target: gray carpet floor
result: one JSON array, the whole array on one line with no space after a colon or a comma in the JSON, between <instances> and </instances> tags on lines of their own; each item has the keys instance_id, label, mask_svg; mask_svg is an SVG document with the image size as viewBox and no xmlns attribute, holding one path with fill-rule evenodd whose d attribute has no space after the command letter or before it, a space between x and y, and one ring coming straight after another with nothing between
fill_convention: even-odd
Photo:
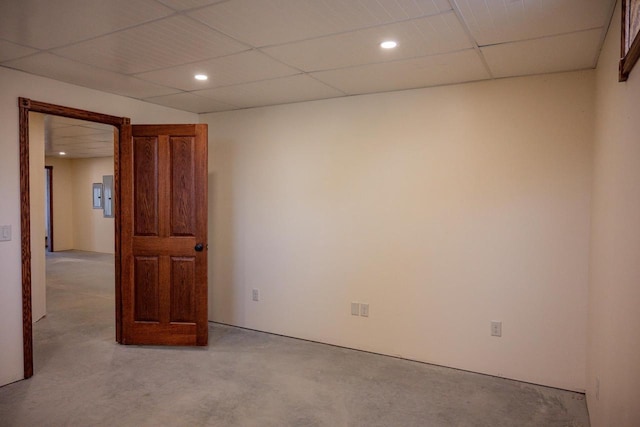
<instances>
[{"instance_id":1,"label":"gray carpet floor","mask_svg":"<svg viewBox=\"0 0 640 427\"><path fill-rule=\"evenodd\" d=\"M482 375L211 323L209 348L186 348L121 346L114 342L113 256L71 251L51 254L47 257L48 315L36 324L34 330L35 377L0 388L0 426L415 426L560 426L585 427L589 425L584 395L580 394Z\"/></svg>"}]
</instances>

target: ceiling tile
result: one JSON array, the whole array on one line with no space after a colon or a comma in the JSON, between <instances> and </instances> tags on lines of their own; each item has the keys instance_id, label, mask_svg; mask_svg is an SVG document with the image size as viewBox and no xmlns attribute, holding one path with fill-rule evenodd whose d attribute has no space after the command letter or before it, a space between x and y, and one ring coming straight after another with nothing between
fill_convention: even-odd
<instances>
[{"instance_id":1,"label":"ceiling tile","mask_svg":"<svg viewBox=\"0 0 640 427\"><path fill-rule=\"evenodd\" d=\"M54 138L77 137L82 137L86 136L103 134L104 132L94 128L89 127L77 126L69 126L65 127L51 128L50 133Z\"/></svg>"},{"instance_id":2,"label":"ceiling tile","mask_svg":"<svg viewBox=\"0 0 640 427\"><path fill-rule=\"evenodd\" d=\"M52 141L51 148L54 150L59 151L74 150L76 151L101 150L107 147L111 154L113 154L114 137L111 133L111 138L106 140L96 141L83 138L72 138L60 139Z\"/></svg>"},{"instance_id":3,"label":"ceiling tile","mask_svg":"<svg viewBox=\"0 0 640 427\"><path fill-rule=\"evenodd\" d=\"M346 33L263 49L265 53L306 71L314 71L354 66L383 61L403 59L465 49L473 47L454 13L438 15ZM398 48L387 50L383 49L378 45L385 40L393 40L398 42Z\"/></svg>"},{"instance_id":4,"label":"ceiling tile","mask_svg":"<svg viewBox=\"0 0 640 427\"><path fill-rule=\"evenodd\" d=\"M0 38L24 45L42 49L49 49L108 33L145 22L151 21L172 14L172 10L153 0L108 0L62 0L50 1L28 0L2 0L0 4Z\"/></svg>"},{"instance_id":5,"label":"ceiling tile","mask_svg":"<svg viewBox=\"0 0 640 427\"><path fill-rule=\"evenodd\" d=\"M87 147L101 147L104 142L108 142L113 143L114 139L114 132L112 131L108 133L103 133L92 135L90 135L90 138L87 142L86 137L84 140L86 141Z\"/></svg>"},{"instance_id":6,"label":"ceiling tile","mask_svg":"<svg viewBox=\"0 0 640 427\"><path fill-rule=\"evenodd\" d=\"M100 130L104 132L111 130L113 130L113 126L107 125L100 123L81 120L60 116L49 115L45 115L45 131L58 128L73 126L79 126L88 127Z\"/></svg>"},{"instance_id":7,"label":"ceiling tile","mask_svg":"<svg viewBox=\"0 0 640 427\"><path fill-rule=\"evenodd\" d=\"M187 91L197 90L248 82L275 78L300 73L295 69L287 66L257 51L253 50L222 57L211 60L189 64L162 70L138 74L136 77L159 84ZM205 81L198 81L194 79L194 74L206 74L209 78Z\"/></svg>"},{"instance_id":8,"label":"ceiling tile","mask_svg":"<svg viewBox=\"0 0 640 427\"><path fill-rule=\"evenodd\" d=\"M47 53L41 53L12 61L4 62L2 65L31 73L74 84L121 95L137 98L164 95L178 92L177 90L161 86L135 78L92 67Z\"/></svg>"},{"instance_id":9,"label":"ceiling tile","mask_svg":"<svg viewBox=\"0 0 640 427\"><path fill-rule=\"evenodd\" d=\"M73 126L75 125L67 122L67 120L74 120L76 119L71 119L64 117L58 116L54 116L46 115L45 118L45 132L47 132L53 129L68 127ZM60 120L52 121L51 118L56 118L59 117L65 121Z\"/></svg>"},{"instance_id":10,"label":"ceiling tile","mask_svg":"<svg viewBox=\"0 0 640 427\"><path fill-rule=\"evenodd\" d=\"M105 147L95 148L85 148L82 146L78 147L74 146L66 147L53 147L45 150L45 156L52 157L56 157L70 159L92 158L109 157L114 157L114 150L111 144L105 143ZM62 156L57 155L59 151L65 151L66 155Z\"/></svg>"},{"instance_id":11,"label":"ceiling tile","mask_svg":"<svg viewBox=\"0 0 640 427\"><path fill-rule=\"evenodd\" d=\"M553 37L488 46L481 49L492 72L495 77L502 77L576 70L593 68L599 51L599 44L603 31L598 29Z\"/></svg>"},{"instance_id":12,"label":"ceiling tile","mask_svg":"<svg viewBox=\"0 0 640 427\"><path fill-rule=\"evenodd\" d=\"M37 52L38 50L18 45L4 40L0 40L0 62L14 59L26 56L33 53Z\"/></svg>"},{"instance_id":13,"label":"ceiling tile","mask_svg":"<svg viewBox=\"0 0 640 427\"><path fill-rule=\"evenodd\" d=\"M200 61L245 50L247 47L195 21L183 16L175 16L164 19L53 51L57 54L87 64L121 73L130 74L170 67L186 63Z\"/></svg>"},{"instance_id":14,"label":"ceiling tile","mask_svg":"<svg viewBox=\"0 0 640 427\"><path fill-rule=\"evenodd\" d=\"M226 104L213 99L200 96L190 93L181 93L177 94L145 99L145 101L165 106L195 113L205 113L237 109L232 105Z\"/></svg>"},{"instance_id":15,"label":"ceiling tile","mask_svg":"<svg viewBox=\"0 0 640 427\"><path fill-rule=\"evenodd\" d=\"M100 123L83 121L83 122L82 126L86 127L100 130L102 133L106 132L110 130L112 134L113 128L114 127L107 125L105 125Z\"/></svg>"},{"instance_id":16,"label":"ceiling tile","mask_svg":"<svg viewBox=\"0 0 640 427\"><path fill-rule=\"evenodd\" d=\"M489 75L475 50L471 49L465 51L392 62L375 64L343 69L313 73L311 75L349 94L359 94L399 90L486 79Z\"/></svg>"},{"instance_id":17,"label":"ceiling tile","mask_svg":"<svg viewBox=\"0 0 640 427\"><path fill-rule=\"evenodd\" d=\"M189 13L192 17L237 39L249 43L255 47L272 45L311 38L409 19L440 13L451 9L447 0L390 0L383 2L376 0L347 1L341 0L263 0L259 1L249 0L235 0L217 4Z\"/></svg>"},{"instance_id":18,"label":"ceiling tile","mask_svg":"<svg viewBox=\"0 0 640 427\"><path fill-rule=\"evenodd\" d=\"M157 0L175 10L180 11L192 9L221 2L227 0Z\"/></svg>"},{"instance_id":19,"label":"ceiling tile","mask_svg":"<svg viewBox=\"0 0 640 427\"><path fill-rule=\"evenodd\" d=\"M102 148L102 147L106 141L112 145L114 141L114 134L113 132L107 135L100 135L99 139L93 137L90 141L80 138L74 139L77 141L82 142L87 149L91 149Z\"/></svg>"},{"instance_id":20,"label":"ceiling tile","mask_svg":"<svg viewBox=\"0 0 640 427\"><path fill-rule=\"evenodd\" d=\"M289 103L320 99L343 96L344 94L306 75L297 75L295 76L287 77L264 81L200 91L196 93L227 103L246 108L253 107Z\"/></svg>"},{"instance_id":21,"label":"ceiling tile","mask_svg":"<svg viewBox=\"0 0 640 427\"><path fill-rule=\"evenodd\" d=\"M482 46L486 45L533 38L607 26L612 8L615 0L487 0L480 1L474 0L458 0L460 11L477 43Z\"/></svg>"}]
</instances>

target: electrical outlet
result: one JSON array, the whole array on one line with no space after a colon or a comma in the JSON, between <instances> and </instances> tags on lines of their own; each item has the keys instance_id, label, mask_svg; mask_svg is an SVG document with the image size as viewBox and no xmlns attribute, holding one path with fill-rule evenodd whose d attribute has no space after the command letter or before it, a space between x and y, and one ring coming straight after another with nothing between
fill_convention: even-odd
<instances>
[{"instance_id":1,"label":"electrical outlet","mask_svg":"<svg viewBox=\"0 0 640 427\"><path fill-rule=\"evenodd\" d=\"M361 303L360 306L360 316L365 317L369 317L369 304L367 303Z\"/></svg>"},{"instance_id":2,"label":"electrical outlet","mask_svg":"<svg viewBox=\"0 0 640 427\"><path fill-rule=\"evenodd\" d=\"M360 304L356 302L351 302L351 315L358 316L360 315Z\"/></svg>"},{"instance_id":3,"label":"electrical outlet","mask_svg":"<svg viewBox=\"0 0 640 427\"><path fill-rule=\"evenodd\" d=\"M252 288L252 300L255 301L259 301L260 299L260 294L259 290L254 288L253 290Z\"/></svg>"},{"instance_id":4,"label":"electrical outlet","mask_svg":"<svg viewBox=\"0 0 640 427\"><path fill-rule=\"evenodd\" d=\"M491 321L491 336L501 337L502 333L502 322L500 321Z\"/></svg>"}]
</instances>

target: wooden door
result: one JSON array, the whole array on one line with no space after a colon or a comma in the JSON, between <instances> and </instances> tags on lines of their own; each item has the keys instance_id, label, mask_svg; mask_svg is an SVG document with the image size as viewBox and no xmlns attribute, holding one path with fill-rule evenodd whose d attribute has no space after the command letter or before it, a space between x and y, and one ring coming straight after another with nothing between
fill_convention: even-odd
<instances>
[{"instance_id":1,"label":"wooden door","mask_svg":"<svg viewBox=\"0 0 640 427\"><path fill-rule=\"evenodd\" d=\"M121 144L121 243L122 275L121 279L122 323L121 343L127 344L178 345L207 345L208 330L207 311L207 125L128 125L124 133L127 140Z\"/></svg>"}]
</instances>

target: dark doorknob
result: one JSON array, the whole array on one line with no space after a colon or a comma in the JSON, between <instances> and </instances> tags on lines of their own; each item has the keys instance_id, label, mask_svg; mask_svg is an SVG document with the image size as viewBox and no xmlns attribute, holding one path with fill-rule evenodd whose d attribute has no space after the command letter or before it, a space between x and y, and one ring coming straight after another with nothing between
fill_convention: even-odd
<instances>
[{"instance_id":1,"label":"dark doorknob","mask_svg":"<svg viewBox=\"0 0 640 427\"><path fill-rule=\"evenodd\" d=\"M199 252L203 251L204 247L202 243L199 243L195 245L195 248L194 246L195 251Z\"/></svg>"}]
</instances>

